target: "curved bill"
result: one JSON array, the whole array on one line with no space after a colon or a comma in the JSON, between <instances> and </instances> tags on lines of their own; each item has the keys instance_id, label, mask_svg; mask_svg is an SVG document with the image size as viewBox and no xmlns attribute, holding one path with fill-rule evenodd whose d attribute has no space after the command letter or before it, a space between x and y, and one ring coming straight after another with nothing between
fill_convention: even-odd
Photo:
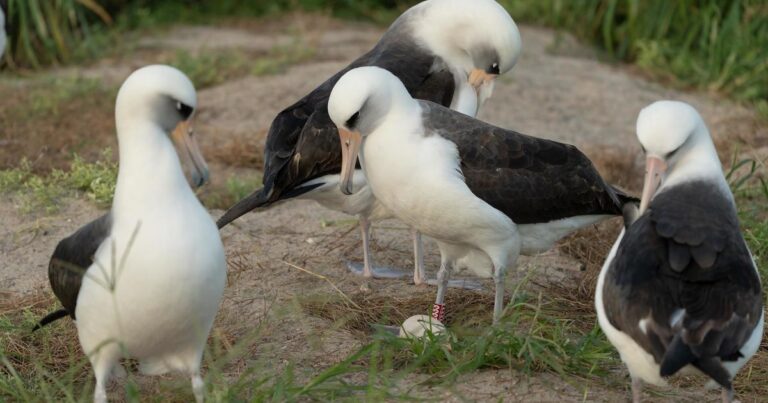
<instances>
[{"instance_id":1,"label":"curved bill","mask_svg":"<svg viewBox=\"0 0 768 403\"><path fill-rule=\"evenodd\" d=\"M473 69L468 76L468 81L475 90L480 101L490 96L490 94L493 90L493 86L498 75L494 74L490 74L481 69Z\"/></svg>"},{"instance_id":2,"label":"curved bill","mask_svg":"<svg viewBox=\"0 0 768 403\"><path fill-rule=\"evenodd\" d=\"M346 195L350 195L354 193L353 184L352 180L359 151L362 141L362 137L360 133L356 131L351 131L340 128L338 129L341 142L342 154L342 164L340 186L340 190Z\"/></svg>"},{"instance_id":3,"label":"curved bill","mask_svg":"<svg viewBox=\"0 0 768 403\"><path fill-rule=\"evenodd\" d=\"M662 175L666 172L668 164L658 157L652 156L648 156L646 160L646 171L640 205L639 214L643 214L647 208L651 200L655 194L661 182Z\"/></svg>"},{"instance_id":4,"label":"curved bill","mask_svg":"<svg viewBox=\"0 0 768 403\"><path fill-rule=\"evenodd\" d=\"M209 169L202 155L195 139L190 120L186 120L179 123L172 133L171 137L176 147L183 165L184 165L189 173L191 185L195 188L200 187L209 180Z\"/></svg>"}]
</instances>

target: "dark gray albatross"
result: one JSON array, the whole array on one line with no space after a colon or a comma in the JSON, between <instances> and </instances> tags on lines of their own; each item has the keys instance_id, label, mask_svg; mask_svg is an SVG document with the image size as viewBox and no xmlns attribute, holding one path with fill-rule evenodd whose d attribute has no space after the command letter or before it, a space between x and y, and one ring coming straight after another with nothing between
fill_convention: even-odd
<instances>
[{"instance_id":1,"label":"dark gray albatross","mask_svg":"<svg viewBox=\"0 0 768 403\"><path fill-rule=\"evenodd\" d=\"M642 110L637 120L637 134L647 157L646 173L639 218L628 225L616 241L600 273L595 298L599 324L610 341L617 349L631 376L633 401L640 402L642 382L663 386L667 384L667 378L679 372L701 372L711 379L709 386L722 388L722 402L730 402L733 398L732 381L736 374L757 351L763 334L763 297L757 268L740 231L735 204L707 127L695 109L683 102L659 101Z\"/></svg>"},{"instance_id":2,"label":"dark gray albatross","mask_svg":"<svg viewBox=\"0 0 768 403\"><path fill-rule=\"evenodd\" d=\"M520 34L514 22L505 9L493 0L428 0L410 8L395 21L373 49L330 78L306 96L277 115L269 130L265 149L264 186L231 207L217 222L220 229L247 212L293 198L312 199L331 209L359 216L363 243L364 267L350 266L354 271L367 277L402 277L403 272L373 268L369 242L369 222L390 217L391 213L378 202L366 184L364 175L358 168L353 175L355 194L346 196L339 191L339 174L342 158L337 129L328 116L327 105L331 90L341 76L351 69L362 66L377 66L390 71L401 80L414 98L429 100L473 116L492 92L495 78L513 68L521 49ZM414 231L414 282L419 285L425 281L420 234Z\"/></svg>"},{"instance_id":3,"label":"dark gray albatross","mask_svg":"<svg viewBox=\"0 0 768 403\"><path fill-rule=\"evenodd\" d=\"M496 290L494 322L502 315L505 273L509 267L514 267L520 254L533 254L549 249L557 240L578 229L609 217L622 214L623 204L634 200L615 189L604 181L586 156L574 146L528 136L494 126L431 102L413 99L399 80L386 70L374 67L363 67L348 72L339 81L330 96L329 112L340 133L344 154L340 187L349 194L353 167L358 154L368 183L376 198L398 218L437 241L442 257L438 278L438 292L433 311L434 317L442 322L445 314L444 297L450 272L466 267L476 276L494 279Z\"/></svg>"}]
</instances>

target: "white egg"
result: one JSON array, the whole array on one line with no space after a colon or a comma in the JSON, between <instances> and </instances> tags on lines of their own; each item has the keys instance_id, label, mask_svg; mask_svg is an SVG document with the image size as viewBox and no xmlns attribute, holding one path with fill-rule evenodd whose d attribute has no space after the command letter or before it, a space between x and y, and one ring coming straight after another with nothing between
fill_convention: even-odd
<instances>
[{"instance_id":1,"label":"white egg","mask_svg":"<svg viewBox=\"0 0 768 403\"><path fill-rule=\"evenodd\" d=\"M428 315L415 315L405 320L401 326L399 336L403 338L409 337L418 338L423 338L427 330L429 330L435 335L446 333L446 329L444 324Z\"/></svg>"}]
</instances>

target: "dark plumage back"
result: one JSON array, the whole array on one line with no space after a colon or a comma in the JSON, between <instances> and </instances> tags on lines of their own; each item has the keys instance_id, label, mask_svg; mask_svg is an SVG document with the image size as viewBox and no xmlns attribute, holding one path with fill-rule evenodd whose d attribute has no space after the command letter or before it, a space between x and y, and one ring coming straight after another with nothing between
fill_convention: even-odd
<instances>
[{"instance_id":1,"label":"dark plumage back","mask_svg":"<svg viewBox=\"0 0 768 403\"><path fill-rule=\"evenodd\" d=\"M63 306L62 310L51 313L41 320L36 329L68 315L75 319L75 313L77 301L83 277L86 271L93 263L94 254L110 233L111 225L111 214L106 214L80 228L73 234L59 242L50 261L48 271L49 279L52 290Z\"/></svg>"},{"instance_id":2,"label":"dark plumage back","mask_svg":"<svg viewBox=\"0 0 768 403\"><path fill-rule=\"evenodd\" d=\"M622 204L638 201L607 184L594 167L589 159L574 146L553 141L524 135L510 130L500 128L429 102L421 102L426 124L425 130L433 131L456 144L461 158L461 169L467 184L474 194L505 214L518 224L541 223L564 218L585 215L622 215Z\"/></svg>"},{"instance_id":3,"label":"dark plumage back","mask_svg":"<svg viewBox=\"0 0 768 403\"><path fill-rule=\"evenodd\" d=\"M731 199L710 183L699 181L682 184L665 190L654 198L646 212L629 226L605 277L604 298L606 314L614 327L628 334L660 363L662 376L670 376L688 364L696 367L726 388L730 388L730 376L720 362L740 359L740 350L759 320L764 306L760 283L751 257L740 231L736 211ZM638 320L648 318L645 333L639 329Z\"/></svg>"},{"instance_id":4,"label":"dark plumage back","mask_svg":"<svg viewBox=\"0 0 768 403\"><path fill-rule=\"evenodd\" d=\"M217 223L220 228L255 208L263 207L278 201L299 195L313 188L299 186L308 181L326 175L339 173L341 166L341 150L337 129L328 115L327 104L332 89L341 76L352 69L364 66L377 66L390 71L401 80L412 96L419 99L426 99L449 106L453 98L455 84L453 76L442 61L429 51L416 43L412 35L409 22L414 16L407 13L396 20L373 49L327 80L303 98L279 113L273 121L268 133L265 149L264 186L229 209Z\"/></svg>"}]
</instances>

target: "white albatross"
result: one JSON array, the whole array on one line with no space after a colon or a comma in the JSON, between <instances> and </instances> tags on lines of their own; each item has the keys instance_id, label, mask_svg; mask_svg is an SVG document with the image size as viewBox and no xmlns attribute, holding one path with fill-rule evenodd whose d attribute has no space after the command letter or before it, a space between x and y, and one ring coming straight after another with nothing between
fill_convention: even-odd
<instances>
[{"instance_id":1,"label":"white albatross","mask_svg":"<svg viewBox=\"0 0 768 403\"><path fill-rule=\"evenodd\" d=\"M610 341L617 349L631 376L633 401L640 402L642 381L664 387L667 378L682 370L696 369L711 378L710 386L720 385L724 403L733 400L732 381L736 374L757 351L763 334L763 297L757 268L740 231L735 204L707 127L694 108L682 102L658 101L642 110L637 120L637 134L647 157L646 173L639 217L629 223L615 243L600 273L595 298L599 324Z\"/></svg>"},{"instance_id":2,"label":"white albatross","mask_svg":"<svg viewBox=\"0 0 768 403\"><path fill-rule=\"evenodd\" d=\"M354 175L355 189L362 189L352 196L342 194L338 187L341 156L337 129L328 117L327 106L329 94L339 78L354 67L375 66L386 69L396 75L415 98L433 101L474 117L482 105L492 94L495 80L512 69L520 54L522 45L519 30L509 13L494 0L426 0L408 9L393 23L374 48L328 79L311 92L278 114L270 127L265 147L264 186L231 207L218 221L220 229L250 211L294 198L315 200L327 208L359 216L364 260L361 269L354 264L349 265L351 270L366 277L391 278L403 277L408 274L400 271L374 267L369 242L370 222L392 217L391 213L378 202L366 186L365 177L359 169ZM422 256L422 242L418 232L414 231L414 283L418 285L426 281Z\"/></svg>"},{"instance_id":3,"label":"white albatross","mask_svg":"<svg viewBox=\"0 0 768 403\"><path fill-rule=\"evenodd\" d=\"M437 241L442 257L438 278L438 289L433 315L440 321L444 320L444 296L450 272L465 263L476 276L494 278L496 290L494 321L499 319L502 311L505 273L508 267L514 267L519 254L533 254L549 249L557 240L579 228L622 213L622 203L632 200L605 183L586 156L573 146L528 136L496 127L428 101L419 101L411 97L402 83L388 71L374 67L362 67L346 73L332 90L328 106L329 115L337 126L341 137L343 158L340 187L345 194L352 193L351 179L358 156L369 185L376 198L398 218Z\"/></svg>"},{"instance_id":4,"label":"white albatross","mask_svg":"<svg viewBox=\"0 0 768 403\"><path fill-rule=\"evenodd\" d=\"M199 403L204 399L204 385L200 373L202 354L223 293L226 277L225 255L217 227L188 184L173 144L177 143L182 158L192 169L192 183L198 186L207 181L208 169L193 138L190 123L196 104L196 92L190 80L180 71L168 66L155 65L139 69L129 76L118 93L116 104L116 121L119 149L119 170L113 204L109 213L83 227L57 245L49 266L49 277L52 289L65 308L47 316L40 322L41 326L68 315L75 319L80 342L94 369L96 380L94 402L107 401L106 386L110 376L124 374L118 360L126 355L139 359L141 373L154 375L176 370L190 376L195 397Z\"/></svg>"}]
</instances>

